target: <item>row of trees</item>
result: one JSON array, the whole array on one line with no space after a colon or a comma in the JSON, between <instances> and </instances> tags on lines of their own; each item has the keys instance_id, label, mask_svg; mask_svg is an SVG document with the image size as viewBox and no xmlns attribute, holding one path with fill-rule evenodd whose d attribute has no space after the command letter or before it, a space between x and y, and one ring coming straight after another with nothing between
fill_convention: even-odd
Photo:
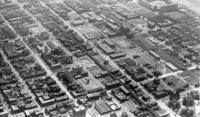
<instances>
[{"instance_id":1,"label":"row of trees","mask_svg":"<svg viewBox=\"0 0 200 117\"><path fill-rule=\"evenodd\" d=\"M195 100L200 100L200 93L197 91L191 91L191 92L187 94L187 96L183 98L182 103L180 101L180 94L178 92L170 94L169 98L168 107L172 109L173 111L178 112L179 112L179 113L181 116L182 117L193 117L195 114L194 105L195 107ZM183 106L182 110L181 107L181 106ZM180 112L179 111L180 109Z\"/></svg>"}]
</instances>

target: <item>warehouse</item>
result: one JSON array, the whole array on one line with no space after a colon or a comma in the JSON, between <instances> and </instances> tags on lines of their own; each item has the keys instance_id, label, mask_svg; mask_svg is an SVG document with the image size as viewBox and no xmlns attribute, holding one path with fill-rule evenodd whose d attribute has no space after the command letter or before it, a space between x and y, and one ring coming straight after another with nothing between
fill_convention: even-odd
<instances>
[{"instance_id":1,"label":"warehouse","mask_svg":"<svg viewBox=\"0 0 200 117\"><path fill-rule=\"evenodd\" d=\"M166 66L173 71L177 71L179 69L177 67L170 63L166 63Z\"/></svg>"},{"instance_id":2,"label":"warehouse","mask_svg":"<svg viewBox=\"0 0 200 117\"><path fill-rule=\"evenodd\" d=\"M156 53L153 51L149 51L150 56L151 55L156 59L160 59L160 56Z\"/></svg>"},{"instance_id":3,"label":"warehouse","mask_svg":"<svg viewBox=\"0 0 200 117\"><path fill-rule=\"evenodd\" d=\"M114 50L106 44L104 43L97 43L97 46L106 54L110 54L114 53Z\"/></svg>"},{"instance_id":4,"label":"warehouse","mask_svg":"<svg viewBox=\"0 0 200 117\"><path fill-rule=\"evenodd\" d=\"M100 114L102 115L108 113L112 111L112 109L104 102L100 102L96 103L94 107L99 113Z\"/></svg>"}]
</instances>

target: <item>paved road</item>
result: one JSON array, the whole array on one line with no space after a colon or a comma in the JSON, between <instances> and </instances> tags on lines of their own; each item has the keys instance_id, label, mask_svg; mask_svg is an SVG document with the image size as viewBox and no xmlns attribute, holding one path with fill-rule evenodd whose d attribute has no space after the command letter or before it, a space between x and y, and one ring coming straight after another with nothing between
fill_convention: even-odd
<instances>
[{"instance_id":1,"label":"paved road","mask_svg":"<svg viewBox=\"0 0 200 117\"><path fill-rule=\"evenodd\" d=\"M31 53L42 67L47 71L47 74L53 78L58 84L62 89L63 90L70 96L71 96L64 86L63 85L58 79L55 75L43 61L38 54L34 53L24 41L24 40L20 38L24 43L27 48L28 48ZM65 19L60 18L54 11L50 9L51 12L58 17L59 17L59 19L65 23L65 25L66 25L70 26L68 27L75 30L86 42L88 40L75 28L71 26L69 22L64 20ZM100 54L102 56L109 61L111 65L119 69L125 74L123 70L118 67L109 57L104 54L102 54L100 50L94 46L95 48ZM178 117L178 115L177 115L162 102L160 101L158 101L159 105L164 109L167 110L168 113L171 113L171 116L169 117ZM62 44L60 44L60 42L56 40L54 36L50 33L49 33L52 39L58 44L59 44L60 47L62 47L62 49L66 52L64 53L71 54L67 49L62 46ZM168 73L170 74L165 74L159 78L161 78L166 77L172 75L176 75L182 71L177 71L179 72ZM28 12L27 12L34 20L37 24L38 25L41 27L43 27L37 20L33 15ZM152 100L156 101L153 96L151 96ZM13 26L10 26L8 22L6 22L9 26L10 27L14 30L12 27ZM144 90L144 88L138 83L139 86ZM41 0L42 5L48 7L42 2ZM20 5L22 9L23 9L21 5ZM148 92L145 91L147 94ZM148 58L147 61L149 61ZM25 8L24 10L26 11ZM59 0L61 1L63 0Z\"/></svg>"}]
</instances>

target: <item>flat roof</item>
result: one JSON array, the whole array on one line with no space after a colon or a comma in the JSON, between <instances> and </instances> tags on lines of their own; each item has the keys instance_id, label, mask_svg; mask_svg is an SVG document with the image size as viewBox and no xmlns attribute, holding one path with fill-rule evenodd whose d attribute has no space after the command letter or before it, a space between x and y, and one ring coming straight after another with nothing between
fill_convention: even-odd
<instances>
[{"instance_id":1,"label":"flat roof","mask_svg":"<svg viewBox=\"0 0 200 117\"><path fill-rule=\"evenodd\" d=\"M104 52L107 54L111 54L114 53L114 50L106 44L104 43L97 43L98 47Z\"/></svg>"},{"instance_id":2,"label":"flat roof","mask_svg":"<svg viewBox=\"0 0 200 117\"><path fill-rule=\"evenodd\" d=\"M175 12L169 12L162 14L165 16L171 19L175 20L179 20L187 16L187 15L183 13L178 11L173 11Z\"/></svg>"},{"instance_id":3,"label":"flat roof","mask_svg":"<svg viewBox=\"0 0 200 117\"><path fill-rule=\"evenodd\" d=\"M110 107L104 102L100 102L95 104L95 109L102 115L108 113L112 111Z\"/></svg>"}]
</instances>

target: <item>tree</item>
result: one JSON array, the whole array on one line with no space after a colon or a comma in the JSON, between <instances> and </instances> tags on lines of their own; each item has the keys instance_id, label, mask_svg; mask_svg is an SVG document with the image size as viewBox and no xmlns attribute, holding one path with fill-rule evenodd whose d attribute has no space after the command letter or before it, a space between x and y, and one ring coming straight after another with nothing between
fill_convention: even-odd
<instances>
[{"instance_id":1,"label":"tree","mask_svg":"<svg viewBox=\"0 0 200 117\"><path fill-rule=\"evenodd\" d=\"M129 39L134 38L135 35L133 31L131 31L131 28L127 21L123 21L121 22L121 26L120 30L121 30L124 35L125 33L126 38Z\"/></svg>"},{"instance_id":2,"label":"tree","mask_svg":"<svg viewBox=\"0 0 200 117\"><path fill-rule=\"evenodd\" d=\"M158 79L154 79L153 82L154 83L158 85L160 84L160 79L156 78Z\"/></svg>"},{"instance_id":3,"label":"tree","mask_svg":"<svg viewBox=\"0 0 200 117\"><path fill-rule=\"evenodd\" d=\"M104 65L108 65L109 63L108 59L107 61L106 59L103 63Z\"/></svg>"},{"instance_id":4,"label":"tree","mask_svg":"<svg viewBox=\"0 0 200 117\"><path fill-rule=\"evenodd\" d=\"M140 67L136 70L140 73L145 73L146 71L141 67Z\"/></svg>"},{"instance_id":5,"label":"tree","mask_svg":"<svg viewBox=\"0 0 200 117\"><path fill-rule=\"evenodd\" d=\"M129 39L131 39L135 37L135 34L132 32L130 32L126 34L126 38Z\"/></svg>"},{"instance_id":6,"label":"tree","mask_svg":"<svg viewBox=\"0 0 200 117\"><path fill-rule=\"evenodd\" d=\"M182 104L187 107L193 107L195 104L193 97L192 99L191 96L187 96L189 97L184 97Z\"/></svg>"},{"instance_id":7,"label":"tree","mask_svg":"<svg viewBox=\"0 0 200 117\"><path fill-rule=\"evenodd\" d=\"M126 34L130 33L130 30L129 25L126 21L122 21L121 23L121 27L120 28L122 32Z\"/></svg>"},{"instance_id":8,"label":"tree","mask_svg":"<svg viewBox=\"0 0 200 117\"><path fill-rule=\"evenodd\" d=\"M180 112L181 117L193 117L195 115L195 111L192 109L187 108L183 108Z\"/></svg>"},{"instance_id":9,"label":"tree","mask_svg":"<svg viewBox=\"0 0 200 117\"><path fill-rule=\"evenodd\" d=\"M42 67L40 65L36 65L35 67L34 65L34 70L38 71L42 70Z\"/></svg>"},{"instance_id":10,"label":"tree","mask_svg":"<svg viewBox=\"0 0 200 117\"><path fill-rule=\"evenodd\" d=\"M28 56L30 54L29 50L23 50L21 54L24 56Z\"/></svg>"},{"instance_id":11,"label":"tree","mask_svg":"<svg viewBox=\"0 0 200 117\"><path fill-rule=\"evenodd\" d=\"M112 113L111 112L110 117L117 117L117 114L116 113Z\"/></svg>"},{"instance_id":12,"label":"tree","mask_svg":"<svg viewBox=\"0 0 200 117\"><path fill-rule=\"evenodd\" d=\"M129 117L127 113L128 112L123 112L121 115L121 117Z\"/></svg>"},{"instance_id":13,"label":"tree","mask_svg":"<svg viewBox=\"0 0 200 117\"><path fill-rule=\"evenodd\" d=\"M195 100L200 100L200 92L198 91L191 91L190 93L191 97Z\"/></svg>"},{"instance_id":14,"label":"tree","mask_svg":"<svg viewBox=\"0 0 200 117\"><path fill-rule=\"evenodd\" d=\"M171 92L169 95L169 100L178 100L176 101L180 100L180 93L178 92L173 93L175 92Z\"/></svg>"},{"instance_id":15,"label":"tree","mask_svg":"<svg viewBox=\"0 0 200 117\"><path fill-rule=\"evenodd\" d=\"M169 100L168 105L168 107L172 109L173 110L179 110L181 107L181 105L179 101L175 100Z\"/></svg>"},{"instance_id":16,"label":"tree","mask_svg":"<svg viewBox=\"0 0 200 117\"><path fill-rule=\"evenodd\" d=\"M149 28L154 29L156 27L155 24L148 23L147 26Z\"/></svg>"},{"instance_id":17,"label":"tree","mask_svg":"<svg viewBox=\"0 0 200 117\"><path fill-rule=\"evenodd\" d=\"M157 71L153 71L153 75L156 77L158 77L162 75L162 73L161 72L156 70Z\"/></svg>"}]
</instances>

